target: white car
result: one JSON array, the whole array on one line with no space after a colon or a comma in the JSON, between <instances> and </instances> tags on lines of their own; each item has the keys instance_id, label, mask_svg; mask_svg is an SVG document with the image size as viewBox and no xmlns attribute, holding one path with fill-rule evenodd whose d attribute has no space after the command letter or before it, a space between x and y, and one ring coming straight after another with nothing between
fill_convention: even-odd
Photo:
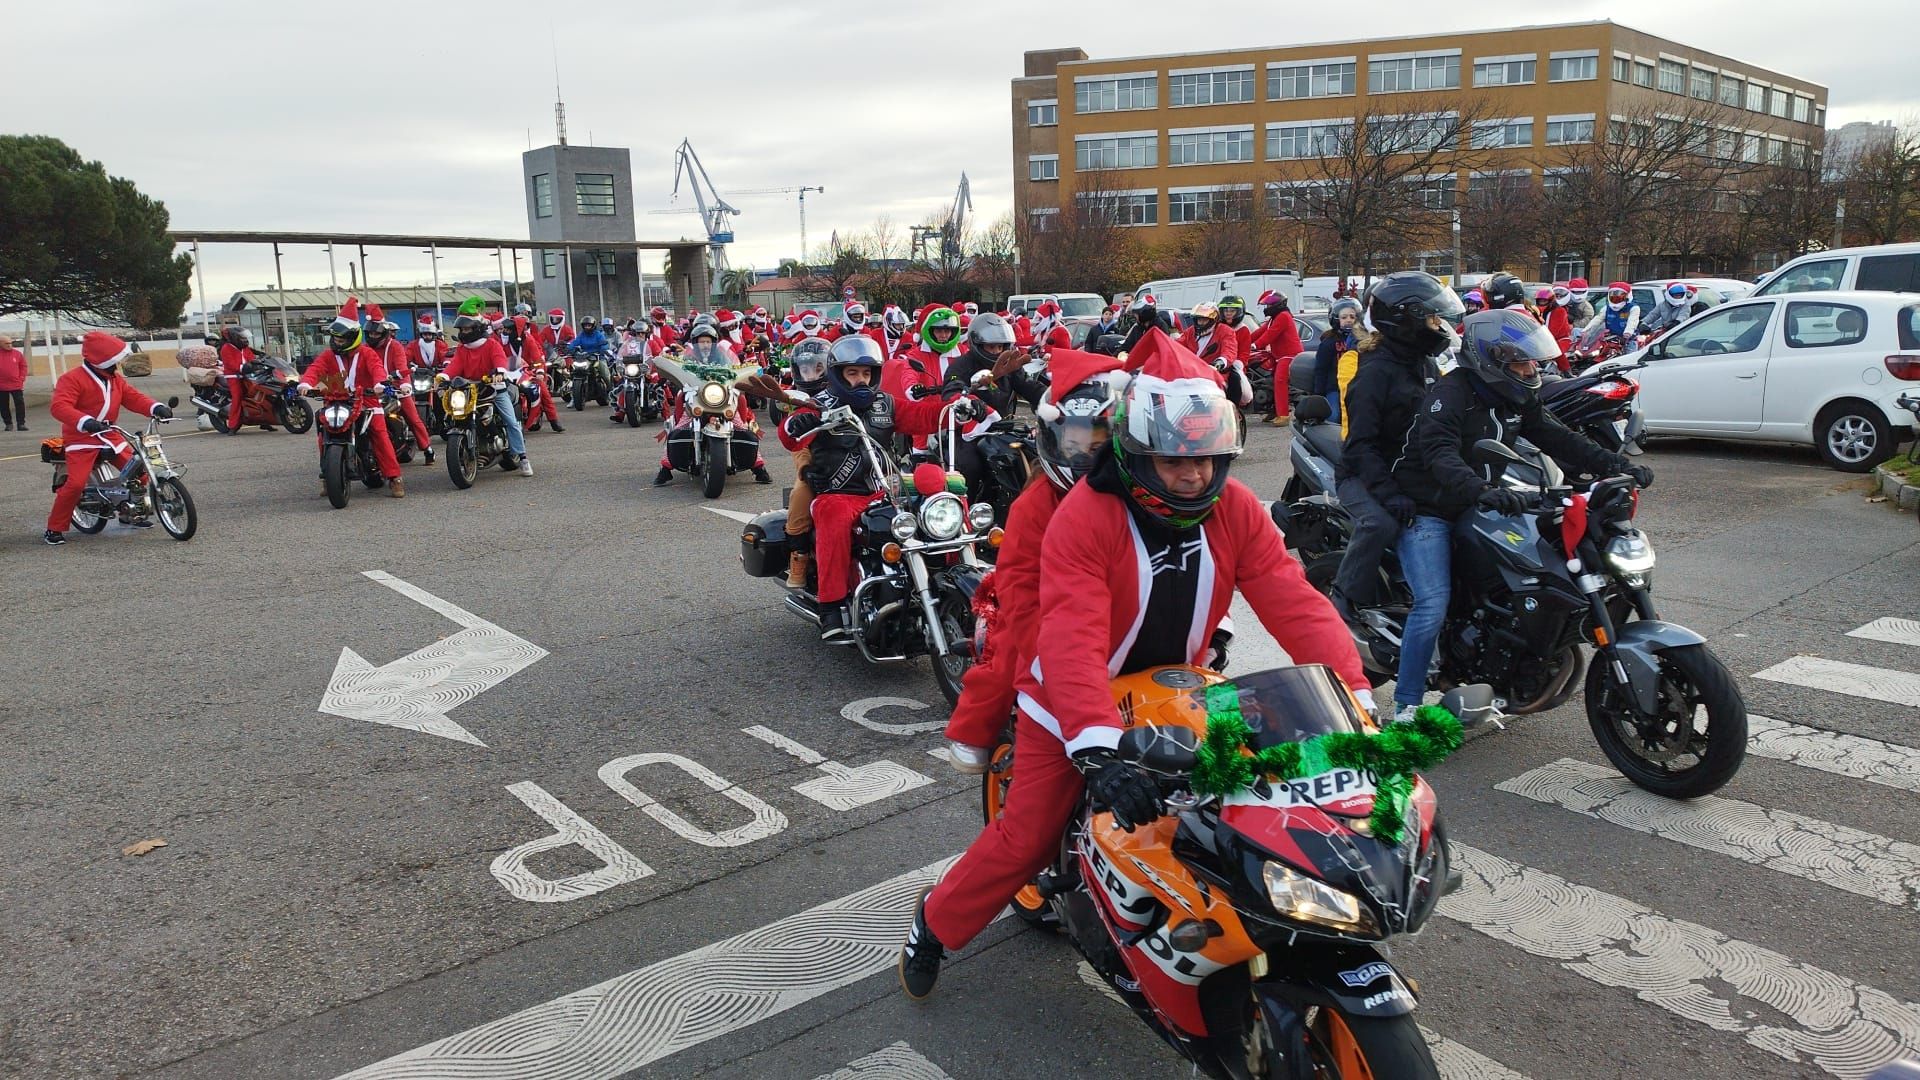
<instances>
[{"instance_id":1,"label":"white car","mask_svg":"<svg viewBox=\"0 0 1920 1080\"><path fill-rule=\"evenodd\" d=\"M1842 289L1897 292L1920 292L1920 243L1895 244L1833 249L1801 256L1768 275L1754 291L1754 295L1774 295L1810 291Z\"/></svg>"},{"instance_id":2,"label":"white car","mask_svg":"<svg viewBox=\"0 0 1920 1080\"><path fill-rule=\"evenodd\" d=\"M1647 348L1600 366L1645 362L1632 376L1640 383L1639 406L1647 434L1811 444L1834 469L1864 473L1893 455L1901 441L1914 436L1913 416L1895 403L1901 394L1920 390L1920 297L1892 293L1826 291L1748 298L1719 306L1695 316Z\"/></svg>"}]
</instances>

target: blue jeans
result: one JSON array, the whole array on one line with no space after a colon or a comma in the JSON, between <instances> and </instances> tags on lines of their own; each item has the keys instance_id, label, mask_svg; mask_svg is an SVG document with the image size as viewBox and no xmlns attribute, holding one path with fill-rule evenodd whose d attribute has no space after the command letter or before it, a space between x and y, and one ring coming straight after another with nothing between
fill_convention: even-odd
<instances>
[{"instance_id":1,"label":"blue jeans","mask_svg":"<svg viewBox=\"0 0 1920 1080\"><path fill-rule=\"evenodd\" d=\"M1449 608L1452 524L1443 518L1421 515L1401 531L1396 547L1401 568L1413 595L1413 605L1404 627L1399 668L1394 695L1395 705L1417 705L1421 703L1431 662Z\"/></svg>"},{"instance_id":2,"label":"blue jeans","mask_svg":"<svg viewBox=\"0 0 1920 1080\"><path fill-rule=\"evenodd\" d=\"M517 412L519 397L517 392L503 389L495 393L495 404L496 412L505 427L510 451L516 457L525 457L525 449L523 427Z\"/></svg>"}]
</instances>

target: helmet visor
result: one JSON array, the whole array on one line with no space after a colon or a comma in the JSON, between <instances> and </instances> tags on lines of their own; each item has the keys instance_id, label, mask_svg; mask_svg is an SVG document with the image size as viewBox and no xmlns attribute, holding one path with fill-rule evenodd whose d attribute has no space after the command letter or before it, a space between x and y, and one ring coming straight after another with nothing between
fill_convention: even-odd
<instances>
[{"instance_id":1,"label":"helmet visor","mask_svg":"<svg viewBox=\"0 0 1920 1080\"><path fill-rule=\"evenodd\" d=\"M1056 468L1077 477L1086 475L1110 442L1109 418L1104 414L1092 415L1064 415L1042 426L1040 449L1045 459Z\"/></svg>"},{"instance_id":2,"label":"helmet visor","mask_svg":"<svg viewBox=\"0 0 1920 1080\"><path fill-rule=\"evenodd\" d=\"M1121 446L1129 452L1160 457L1208 457L1237 454L1241 445L1238 411L1216 387L1212 393L1188 391L1172 385L1163 387L1136 386L1130 393L1120 434Z\"/></svg>"}]
</instances>

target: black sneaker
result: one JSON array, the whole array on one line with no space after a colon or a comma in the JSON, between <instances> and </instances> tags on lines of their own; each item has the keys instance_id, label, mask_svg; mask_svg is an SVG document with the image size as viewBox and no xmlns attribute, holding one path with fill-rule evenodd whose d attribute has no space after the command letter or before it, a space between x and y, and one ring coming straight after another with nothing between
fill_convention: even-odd
<instances>
[{"instance_id":1,"label":"black sneaker","mask_svg":"<svg viewBox=\"0 0 1920 1080\"><path fill-rule=\"evenodd\" d=\"M820 640L838 644L851 644L851 631L845 602L822 605Z\"/></svg>"},{"instance_id":2,"label":"black sneaker","mask_svg":"<svg viewBox=\"0 0 1920 1080\"><path fill-rule=\"evenodd\" d=\"M553 433L564 433L565 429L557 420L548 422Z\"/></svg>"},{"instance_id":3,"label":"black sneaker","mask_svg":"<svg viewBox=\"0 0 1920 1080\"><path fill-rule=\"evenodd\" d=\"M924 912L926 894L923 893L906 942L901 951L897 966L900 982L905 993L914 1000L924 1000L933 992L944 957L944 947L926 924Z\"/></svg>"},{"instance_id":4,"label":"black sneaker","mask_svg":"<svg viewBox=\"0 0 1920 1080\"><path fill-rule=\"evenodd\" d=\"M661 467L653 480L653 486L663 486L671 482L673 478L673 469L666 467Z\"/></svg>"},{"instance_id":5,"label":"black sneaker","mask_svg":"<svg viewBox=\"0 0 1920 1080\"><path fill-rule=\"evenodd\" d=\"M50 546L58 546L67 543L64 533L50 530L46 530L43 535L43 539L44 543Z\"/></svg>"},{"instance_id":6,"label":"black sneaker","mask_svg":"<svg viewBox=\"0 0 1920 1080\"><path fill-rule=\"evenodd\" d=\"M755 482L759 484L768 485L772 484L772 479L764 465L756 465L752 471Z\"/></svg>"},{"instance_id":7,"label":"black sneaker","mask_svg":"<svg viewBox=\"0 0 1920 1080\"><path fill-rule=\"evenodd\" d=\"M424 464L432 466L435 462L435 450L430 446L424 447Z\"/></svg>"},{"instance_id":8,"label":"black sneaker","mask_svg":"<svg viewBox=\"0 0 1920 1080\"><path fill-rule=\"evenodd\" d=\"M152 519L148 517L142 516L133 519L127 523L130 527L138 529L150 529L154 527L154 523Z\"/></svg>"},{"instance_id":9,"label":"black sneaker","mask_svg":"<svg viewBox=\"0 0 1920 1080\"><path fill-rule=\"evenodd\" d=\"M1344 621L1350 624L1355 624L1359 621L1358 616L1349 600L1343 593L1336 589L1330 592L1329 599L1336 611Z\"/></svg>"}]
</instances>

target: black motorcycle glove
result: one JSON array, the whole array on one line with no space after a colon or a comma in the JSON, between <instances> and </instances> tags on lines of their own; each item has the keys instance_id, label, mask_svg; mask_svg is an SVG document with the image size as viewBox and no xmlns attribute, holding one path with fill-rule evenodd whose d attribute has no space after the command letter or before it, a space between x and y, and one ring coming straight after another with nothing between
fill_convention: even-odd
<instances>
[{"instance_id":1,"label":"black motorcycle glove","mask_svg":"<svg viewBox=\"0 0 1920 1080\"><path fill-rule=\"evenodd\" d=\"M1643 489L1650 488L1653 482L1654 474L1650 467L1643 465L1631 465L1624 470L1625 474L1632 477L1639 488Z\"/></svg>"},{"instance_id":2,"label":"black motorcycle glove","mask_svg":"<svg viewBox=\"0 0 1920 1080\"><path fill-rule=\"evenodd\" d=\"M791 416L786 422L785 427L788 434L796 439L804 437L821 426L822 420L819 413L810 411L800 411Z\"/></svg>"},{"instance_id":3,"label":"black motorcycle glove","mask_svg":"<svg viewBox=\"0 0 1920 1080\"><path fill-rule=\"evenodd\" d=\"M171 420L174 416L174 412L170 407L163 403L154 405L150 415L154 418L161 420Z\"/></svg>"},{"instance_id":4,"label":"black motorcycle glove","mask_svg":"<svg viewBox=\"0 0 1920 1080\"><path fill-rule=\"evenodd\" d=\"M1217 672L1224 672L1228 662L1228 647L1234 635L1224 629L1216 628L1210 638L1209 651L1206 666Z\"/></svg>"},{"instance_id":5,"label":"black motorcycle glove","mask_svg":"<svg viewBox=\"0 0 1920 1080\"><path fill-rule=\"evenodd\" d=\"M93 417L83 418L79 425L82 432L89 434L97 434L111 430L112 425Z\"/></svg>"},{"instance_id":6,"label":"black motorcycle glove","mask_svg":"<svg viewBox=\"0 0 1920 1080\"><path fill-rule=\"evenodd\" d=\"M1525 500L1519 492L1502 487L1487 487L1475 499L1477 505L1503 515L1511 515L1519 513L1525 506Z\"/></svg>"},{"instance_id":7,"label":"black motorcycle glove","mask_svg":"<svg viewBox=\"0 0 1920 1080\"><path fill-rule=\"evenodd\" d=\"M1404 527L1411 524L1417 512L1417 504L1408 496L1396 493L1381 500L1381 506L1396 521Z\"/></svg>"},{"instance_id":8,"label":"black motorcycle glove","mask_svg":"<svg viewBox=\"0 0 1920 1080\"><path fill-rule=\"evenodd\" d=\"M1158 788L1153 779L1137 767L1119 760L1112 751L1104 748L1093 748L1072 754L1072 764L1084 775L1088 798L1095 808L1111 811L1116 825L1129 832L1138 826L1150 823L1162 815Z\"/></svg>"}]
</instances>

